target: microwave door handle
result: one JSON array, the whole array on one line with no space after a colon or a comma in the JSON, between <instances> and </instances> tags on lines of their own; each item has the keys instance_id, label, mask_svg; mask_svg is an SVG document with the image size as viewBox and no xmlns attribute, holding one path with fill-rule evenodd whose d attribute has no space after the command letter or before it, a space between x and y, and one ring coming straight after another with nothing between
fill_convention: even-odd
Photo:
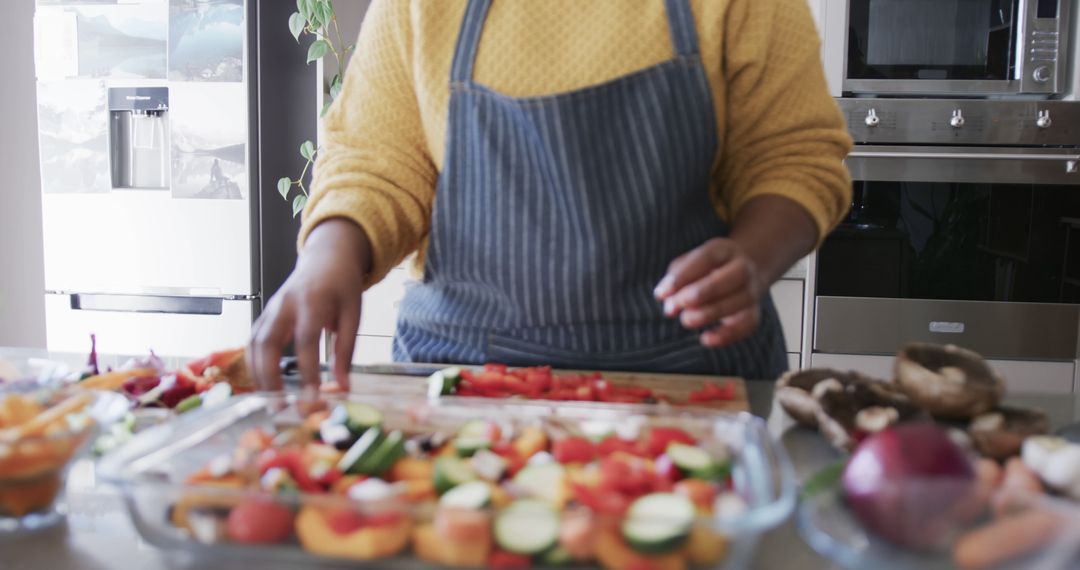
<instances>
[{"instance_id":1,"label":"microwave door handle","mask_svg":"<svg viewBox=\"0 0 1080 570\"><path fill-rule=\"evenodd\" d=\"M995 160L1050 161L1075 162L1080 161L1080 154L1073 155L1065 154L1041 154L1007 153L957 152L891 151L869 151L857 150L849 153L848 158L876 158L921 159L974 160Z\"/></svg>"}]
</instances>

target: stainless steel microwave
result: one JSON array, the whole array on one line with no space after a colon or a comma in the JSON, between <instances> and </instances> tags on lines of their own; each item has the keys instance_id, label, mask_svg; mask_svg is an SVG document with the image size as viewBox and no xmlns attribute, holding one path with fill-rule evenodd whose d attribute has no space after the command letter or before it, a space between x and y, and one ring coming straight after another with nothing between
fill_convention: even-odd
<instances>
[{"instance_id":1,"label":"stainless steel microwave","mask_svg":"<svg viewBox=\"0 0 1080 570\"><path fill-rule=\"evenodd\" d=\"M811 0L824 38L823 53L831 84L841 83L841 92L833 95L858 96L1012 97L1057 98L1071 92L1069 71L1071 43L1077 41L1071 19L1076 0Z\"/></svg>"}]
</instances>

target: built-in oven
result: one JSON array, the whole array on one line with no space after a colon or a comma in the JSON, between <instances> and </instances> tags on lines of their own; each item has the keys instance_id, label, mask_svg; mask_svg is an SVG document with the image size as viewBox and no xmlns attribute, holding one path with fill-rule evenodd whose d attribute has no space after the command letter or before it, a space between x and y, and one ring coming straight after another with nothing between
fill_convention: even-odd
<instances>
[{"instance_id":1,"label":"built-in oven","mask_svg":"<svg viewBox=\"0 0 1080 570\"><path fill-rule=\"evenodd\" d=\"M811 0L825 41L823 53L830 75L841 74L841 78L830 77L830 88L840 81L843 96L880 95L923 95L939 97L985 97L1022 95L1053 99L1070 92L1068 68L1072 28L1071 13L1077 0Z\"/></svg>"},{"instance_id":2,"label":"built-in oven","mask_svg":"<svg viewBox=\"0 0 1080 570\"><path fill-rule=\"evenodd\" d=\"M1036 390L1063 392L1074 389L1080 330L1080 104L1060 102L930 101L857 99L840 101L857 144L847 161L853 180L853 203L849 215L825 241L816 257L813 365L835 364L856 369L859 359L877 364L877 373L886 374L890 358L904 342L923 341L961 345L1003 362L1015 381ZM1025 139L1024 146L994 144Z\"/></svg>"}]
</instances>

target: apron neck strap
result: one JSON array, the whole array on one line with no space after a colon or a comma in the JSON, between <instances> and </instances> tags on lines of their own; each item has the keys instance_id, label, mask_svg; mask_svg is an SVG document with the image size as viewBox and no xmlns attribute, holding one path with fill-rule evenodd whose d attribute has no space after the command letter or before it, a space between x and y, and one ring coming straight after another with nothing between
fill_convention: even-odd
<instances>
[{"instance_id":1,"label":"apron neck strap","mask_svg":"<svg viewBox=\"0 0 1080 570\"><path fill-rule=\"evenodd\" d=\"M472 81L474 67L483 28L492 0L469 0L459 33L451 70L451 83L459 84ZM693 56L698 54L698 39L694 19L689 0L665 0L666 10L674 48L676 56Z\"/></svg>"},{"instance_id":2,"label":"apron neck strap","mask_svg":"<svg viewBox=\"0 0 1080 570\"><path fill-rule=\"evenodd\" d=\"M699 54L698 39L693 13L690 4L690 0L665 0L667 13L674 48L676 56L693 56Z\"/></svg>"}]
</instances>

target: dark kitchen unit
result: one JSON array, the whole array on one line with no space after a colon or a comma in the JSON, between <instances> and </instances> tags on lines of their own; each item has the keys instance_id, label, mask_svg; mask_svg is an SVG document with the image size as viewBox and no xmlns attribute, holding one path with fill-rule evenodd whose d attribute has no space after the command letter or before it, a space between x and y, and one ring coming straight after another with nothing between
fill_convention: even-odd
<instances>
[{"instance_id":1,"label":"dark kitchen unit","mask_svg":"<svg viewBox=\"0 0 1080 570\"><path fill-rule=\"evenodd\" d=\"M1062 101L980 99L898 99L862 97L839 100L857 145L847 160L853 179L853 209L817 253L812 365L862 369L880 375L891 375L891 356L906 341L950 343L973 349L993 360L1017 389L1050 392L1072 392L1076 377L1080 323L1080 104Z\"/></svg>"}]
</instances>

